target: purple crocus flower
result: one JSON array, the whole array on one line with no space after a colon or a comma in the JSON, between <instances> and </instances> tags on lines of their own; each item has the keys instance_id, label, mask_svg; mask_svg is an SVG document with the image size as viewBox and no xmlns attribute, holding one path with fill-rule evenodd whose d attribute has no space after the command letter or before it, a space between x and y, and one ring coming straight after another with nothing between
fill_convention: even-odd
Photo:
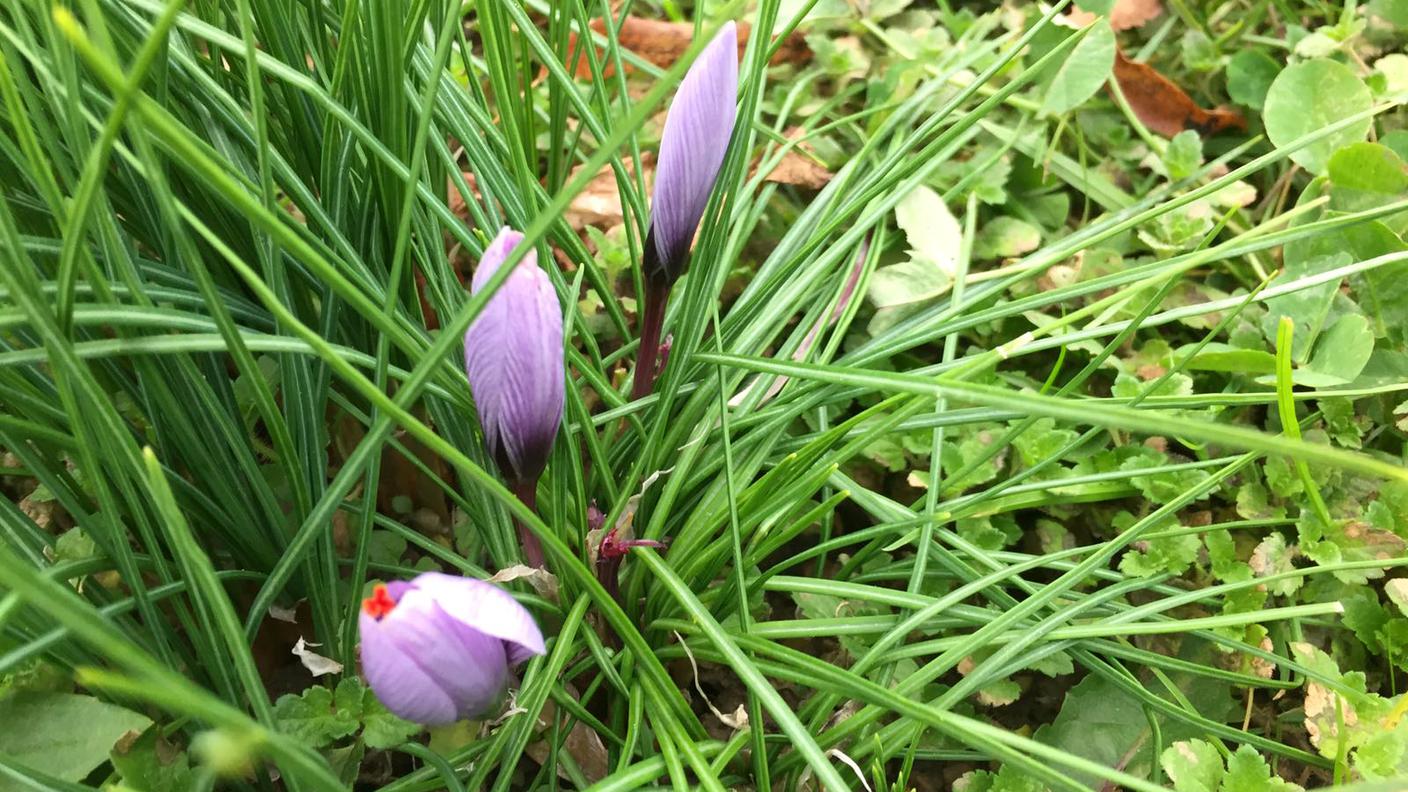
<instances>
[{"instance_id":1,"label":"purple crocus flower","mask_svg":"<svg viewBox=\"0 0 1408 792\"><path fill-rule=\"evenodd\" d=\"M738 51L736 25L730 20L694 61L681 83L668 112L659 149L649 229L641 260L646 285L640 319L640 345L632 392L633 400L649 393L659 368L660 340L669 290L686 268L693 239L724 159L735 122L738 85Z\"/></svg>"},{"instance_id":2,"label":"purple crocus flower","mask_svg":"<svg viewBox=\"0 0 1408 792\"><path fill-rule=\"evenodd\" d=\"M545 466L563 415L565 379L561 305L546 273L538 268L536 252L529 251L465 333L465 354L467 373L487 446L505 477L514 483L535 482ZM506 226L488 246L472 278L472 292L478 293L524 237Z\"/></svg>"},{"instance_id":3,"label":"purple crocus flower","mask_svg":"<svg viewBox=\"0 0 1408 792\"><path fill-rule=\"evenodd\" d=\"M696 230L709 199L726 152L735 121L738 84L738 48L735 22L728 22L694 62L681 83L669 109L661 139L644 265L646 277L670 285L683 273Z\"/></svg>"},{"instance_id":4,"label":"purple crocus flower","mask_svg":"<svg viewBox=\"0 0 1408 792\"><path fill-rule=\"evenodd\" d=\"M480 580L427 572L409 582L399 581L376 585L372 596L364 600L359 620L362 671L375 695L391 712L404 719L428 725L440 725L482 716L501 704L509 683L510 668L545 651L544 639L530 613L505 591Z\"/></svg>"}]
</instances>

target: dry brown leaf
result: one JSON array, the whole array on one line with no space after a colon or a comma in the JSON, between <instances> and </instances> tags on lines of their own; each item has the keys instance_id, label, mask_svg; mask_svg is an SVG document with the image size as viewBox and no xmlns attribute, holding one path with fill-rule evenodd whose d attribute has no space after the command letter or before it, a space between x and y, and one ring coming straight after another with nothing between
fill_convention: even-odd
<instances>
[{"instance_id":1,"label":"dry brown leaf","mask_svg":"<svg viewBox=\"0 0 1408 792\"><path fill-rule=\"evenodd\" d=\"M57 511L56 502L51 500L35 500L30 496L26 496L19 501L19 509L41 530L48 531Z\"/></svg>"},{"instance_id":2,"label":"dry brown leaf","mask_svg":"<svg viewBox=\"0 0 1408 792\"><path fill-rule=\"evenodd\" d=\"M312 676L316 677L324 675L342 673L343 665L336 661L312 651L309 647L319 647L321 644L307 642L301 635L290 653L296 656Z\"/></svg>"},{"instance_id":3,"label":"dry brown leaf","mask_svg":"<svg viewBox=\"0 0 1408 792\"><path fill-rule=\"evenodd\" d=\"M456 181L450 178L449 182L447 206L453 214L463 219L468 219L468 214L466 203L469 197L462 194L456 185ZM465 171L461 175L476 200L479 196L475 176L472 172Z\"/></svg>"},{"instance_id":4,"label":"dry brown leaf","mask_svg":"<svg viewBox=\"0 0 1408 792\"><path fill-rule=\"evenodd\" d=\"M641 18L630 16L625 19L618 32L618 40L621 46L656 66L666 68L674 64L687 50L694 37L694 26L690 23L679 23ZM774 66L784 63L805 63L813 56L801 35L793 32L778 49L771 61ZM570 67L578 78L585 79L591 77L590 62L585 53L578 50L575 33L570 44L575 62ZM747 22L738 22L737 27L740 58L748 41L751 29ZM598 51L604 75L614 74L614 66ZM591 20L590 26L597 34L604 34L605 24L601 18Z\"/></svg>"},{"instance_id":5,"label":"dry brown leaf","mask_svg":"<svg viewBox=\"0 0 1408 792\"><path fill-rule=\"evenodd\" d=\"M694 687L697 692L713 715L722 723L733 731L740 731L748 727L749 721L746 707L742 704L738 705L732 714L723 713L713 702L704 691L700 683L698 666L684 639L679 633L675 632L675 636L680 646L684 651L692 671Z\"/></svg>"},{"instance_id":6,"label":"dry brown leaf","mask_svg":"<svg viewBox=\"0 0 1408 792\"><path fill-rule=\"evenodd\" d=\"M563 748L571 757L587 780L595 784L609 773L609 757L603 742L598 734L587 725L574 719L574 724L567 734ZM541 764L546 764L550 756L550 748L546 740L540 739L529 744L524 752ZM556 715L556 706L552 700L547 700L540 713L538 724L544 733ZM558 776L565 780L572 780L560 764L557 770ZM566 691L575 698L579 696L570 684Z\"/></svg>"},{"instance_id":7,"label":"dry brown leaf","mask_svg":"<svg viewBox=\"0 0 1408 792\"><path fill-rule=\"evenodd\" d=\"M1199 107L1183 89L1147 64L1130 60L1122 52L1117 51L1114 72L1119 87L1140 122L1155 133L1170 138L1187 129L1192 129L1205 136L1213 135L1231 128L1246 130L1246 121L1237 111L1223 108L1208 110Z\"/></svg>"},{"instance_id":8,"label":"dry brown leaf","mask_svg":"<svg viewBox=\"0 0 1408 792\"><path fill-rule=\"evenodd\" d=\"M614 171L608 163L597 173L583 190L572 201L563 215L573 229L579 231L588 226L609 229L623 222L623 211L620 192ZM652 155L646 151L641 157L647 184L653 179L654 164ZM632 179L635 175L634 159L627 157L622 160L623 168ZM580 169L580 165L569 178L575 178Z\"/></svg>"},{"instance_id":9,"label":"dry brown leaf","mask_svg":"<svg viewBox=\"0 0 1408 792\"><path fill-rule=\"evenodd\" d=\"M552 601L557 602L559 595L559 583L556 576L544 569L531 567L521 564L516 564L501 570L486 581L490 583L502 584L516 580L523 579L541 596Z\"/></svg>"},{"instance_id":10,"label":"dry brown leaf","mask_svg":"<svg viewBox=\"0 0 1408 792\"><path fill-rule=\"evenodd\" d=\"M285 622L291 624L297 624L296 608L287 608L276 605L271 605L268 610L268 614L270 618Z\"/></svg>"},{"instance_id":11,"label":"dry brown leaf","mask_svg":"<svg viewBox=\"0 0 1408 792\"><path fill-rule=\"evenodd\" d=\"M1108 16L1109 22L1114 31L1119 31L1139 28L1159 16L1162 12L1160 0L1116 0ZM1067 18L1075 27L1084 27L1100 17L1096 14L1077 8L1067 13Z\"/></svg>"},{"instance_id":12,"label":"dry brown leaf","mask_svg":"<svg viewBox=\"0 0 1408 792\"><path fill-rule=\"evenodd\" d=\"M765 181L802 187L813 190L820 190L833 178L833 174L811 155L812 148L804 142L787 150L769 174L765 177ZM789 140L797 140L805 134L800 128L793 127L783 135Z\"/></svg>"},{"instance_id":13,"label":"dry brown leaf","mask_svg":"<svg viewBox=\"0 0 1408 792\"><path fill-rule=\"evenodd\" d=\"M775 168L765 177L765 181L801 187L812 190L820 190L833 178L833 174L809 156L792 149L783 155Z\"/></svg>"}]
</instances>

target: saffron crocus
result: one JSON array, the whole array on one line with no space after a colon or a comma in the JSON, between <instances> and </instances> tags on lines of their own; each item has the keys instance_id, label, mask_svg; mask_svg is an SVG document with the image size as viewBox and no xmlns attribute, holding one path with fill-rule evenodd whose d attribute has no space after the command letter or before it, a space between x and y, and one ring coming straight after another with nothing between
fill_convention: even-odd
<instances>
[{"instance_id":1,"label":"saffron crocus","mask_svg":"<svg viewBox=\"0 0 1408 792\"><path fill-rule=\"evenodd\" d=\"M728 22L699 56L685 76L668 111L660 145L650 217L651 223L645 256L645 275L653 280L672 283L685 271L690 247L724 159L735 121L738 78L737 36L735 23Z\"/></svg>"},{"instance_id":2,"label":"saffron crocus","mask_svg":"<svg viewBox=\"0 0 1408 792\"><path fill-rule=\"evenodd\" d=\"M640 327L641 342L633 393L636 399L648 392L654 381L665 303L671 285L682 275L688 263L690 247L724 159L735 121L738 80L737 36L735 23L729 21L696 59L682 81L668 111L660 145L650 216L650 226L641 261L647 287Z\"/></svg>"},{"instance_id":3,"label":"saffron crocus","mask_svg":"<svg viewBox=\"0 0 1408 792\"><path fill-rule=\"evenodd\" d=\"M376 696L391 712L404 719L428 725L440 725L484 715L500 705L508 688L511 667L545 651L543 636L529 612L504 590L482 581L432 572L421 574L410 582L398 581L376 586L371 597L364 599L359 624L363 673Z\"/></svg>"},{"instance_id":4,"label":"saffron crocus","mask_svg":"<svg viewBox=\"0 0 1408 792\"><path fill-rule=\"evenodd\" d=\"M465 354L467 373L488 450L513 489L530 508L534 506L537 481L544 469L563 415L565 379L561 306L546 273L538 268L536 253L529 250L465 333ZM473 276L472 291L478 294L522 240L522 235L505 227L487 248ZM520 524L520 534L527 562L535 566L543 566L542 551L536 538Z\"/></svg>"}]
</instances>

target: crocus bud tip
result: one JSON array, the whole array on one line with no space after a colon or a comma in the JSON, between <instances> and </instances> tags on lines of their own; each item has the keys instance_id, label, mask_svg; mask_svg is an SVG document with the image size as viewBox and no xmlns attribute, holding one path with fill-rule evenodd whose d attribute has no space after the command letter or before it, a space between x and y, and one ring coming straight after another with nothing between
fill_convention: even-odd
<instances>
[{"instance_id":1,"label":"crocus bud tip","mask_svg":"<svg viewBox=\"0 0 1408 792\"><path fill-rule=\"evenodd\" d=\"M645 264L645 275L659 282L672 283L682 274L687 263L689 249L721 168L734 127L738 86L737 26L731 21L726 24L693 63L683 79L669 109L662 135L651 213L650 246Z\"/></svg>"}]
</instances>

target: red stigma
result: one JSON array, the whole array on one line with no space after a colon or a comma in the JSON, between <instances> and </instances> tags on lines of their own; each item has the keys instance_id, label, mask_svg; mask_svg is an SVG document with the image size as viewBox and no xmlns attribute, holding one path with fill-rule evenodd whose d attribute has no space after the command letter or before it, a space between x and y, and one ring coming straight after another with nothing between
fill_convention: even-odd
<instances>
[{"instance_id":1,"label":"red stigma","mask_svg":"<svg viewBox=\"0 0 1408 792\"><path fill-rule=\"evenodd\" d=\"M374 587L372 596L364 599L362 603L363 612L375 619L380 620L394 609L397 603L393 600L384 584L379 584Z\"/></svg>"},{"instance_id":2,"label":"red stigma","mask_svg":"<svg viewBox=\"0 0 1408 792\"><path fill-rule=\"evenodd\" d=\"M598 558L619 558L625 556L631 547L648 547L660 549L664 549L666 544L658 541L641 539L620 539L618 528L612 528L603 538L598 549Z\"/></svg>"}]
</instances>

